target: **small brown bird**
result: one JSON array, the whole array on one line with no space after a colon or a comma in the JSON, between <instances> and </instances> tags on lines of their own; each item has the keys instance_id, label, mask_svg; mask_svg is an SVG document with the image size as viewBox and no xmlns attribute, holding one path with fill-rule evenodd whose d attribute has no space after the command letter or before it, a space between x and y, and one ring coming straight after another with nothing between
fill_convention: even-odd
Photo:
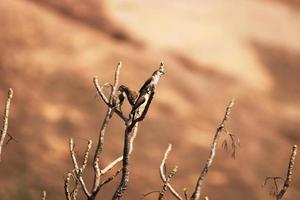
<instances>
[{"instance_id":1,"label":"small brown bird","mask_svg":"<svg viewBox=\"0 0 300 200\"><path fill-rule=\"evenodd\" d=\"M133 106L134 106L136 101L138 97L138 93L136 91L132 90L129 87L122 85L119 88L119 90L125 98L125 94L127 97L128 101L132 107Z\"/></svg>"},{"instance_id":2,"label":"small brown bird","mask_svg":"<svg viewBox=\"0 0 300 200\"><path fill-rule=\"evenodd\" d=\"M140 117L141 116L145 116L146 113L148 109L150 101L151 101L154 95L156 86L160 78L163 74L165 74L163 66L163 63L161 63L159 69L154 72L150 78L146 80L142 87L141 87L139 91L139 95L132 109L131 114L132 119L135 120L135 119ZM137 115L137 116L134 115L138 114Z\"/></svg>"}]
</instances>

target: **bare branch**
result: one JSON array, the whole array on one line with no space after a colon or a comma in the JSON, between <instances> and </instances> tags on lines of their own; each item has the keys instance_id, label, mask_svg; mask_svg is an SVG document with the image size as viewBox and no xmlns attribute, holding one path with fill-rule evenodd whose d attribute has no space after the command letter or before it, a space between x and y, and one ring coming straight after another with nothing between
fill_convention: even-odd
<instances>
[{"instance_id":1,"label":"bare branch","mask_svg":"<svg viewBox=\"0 0 300 200\"><path fill-rule=\"evenodd\" d=\"M103 150L105 132L113 113L116 109L110 105L112 105L113 97L114 97L117 90L118 85L119 81L119 76L121 67L121 63L119 62L116 68L113 87L108 101L102 91L99 87L98 81L96 77L94 77L94 83L99 95L102 97L103 101L107 104L108 108L103 122L100 131L98 142L95 153L93 163L95 175L94 174L94 179L92 192L92 196L94 199L100 189L100 181L101 173L99 165L99 162L100 156ZM121 119L123 117L123 113L122 115Z\"/></svg>"},{"instance_id":2,"label":"bare branch","mask_svg":"<svg viewBox=\"0 0 300 200\"><path fill-rule=\"evenodd\" d=\"M284 179L280 177L267 177L263 185L264 187L268 182L268 180L273 180L273 183L275 187L274 193L273 193L276 198L276 200L281 200L289 187L292 177L293 171L293 167L294 165L297 152L297 145L294 145L292 148L291 156L290 156L287 173L286 178ZM277 183L277 180L280 180L284 182L282 188L281 187L280 191Z\"/></svg>"},{"instance_id":3,"label":"bare branch","mask_svg":"<svg viewBox=\"0 0 300 200\"><path fill-rule=\"evenodd\" d=\"M119 108L113 106L112 104L113 98L117 90L117 88L119 81L119 77L121 66L121 62L119 62L116 69L115 74L114 81L114 85L112 85L109 83L108 83L104 84L104 86L101 87L98 80L97 76L94 76L93 81L93 82L98 94L102 99L107 106L112 109L113 107L113 111L126 123L128 122L128 119L127 118ZM105 85L108 85L109 84L111 87L111 93L109 99L106 97L102 90Z\"/></svg>"},{"instance_id":4,"label":"bare branch","mask_svg":"<svg viewBox=\"0 0 300 200\"><path fill-rule=\"evenodd\" d=\"M8 120L10 108L11 100L13 96L13 90L10 88L8 92L8 94L5 106L3 120L3 126L2 130L0 134L1 134L0 139L0 161L1 163L1 159L2 149L4 144L5 138L7 134L8 124Z\"/></svg>"},{"instance_id":5,"label":"bare branch","mask_svg":"<svg viewBox=\"0 0 300 200\"><path fill-rule=\"evenodd\" d=\"M73 139L70 139L70 145L69 143L70 152L72 160L75 170L76 179L78 180L81 185L82 188L84 192L87 197L90 197L91 195L87 188L83 179L82 174L83 171L86 166L86 162L85 160L88 159L88 153L91 147L91 143L89 140L87 148L85 155L84 162L82 167L80 169L79 167L76 156L75 151L75 145Z\"/></svg>"},{"instance_id":6,"label":"bare branch","mask_svg":"<svg viewBox=\"0 0 300 200\"><path fill-rule=\"evenodd\" d=\"M105 174L106 173L111 170L114 166L123 160L123 156L121 156L119 157L107 165L104 169L100 170L101 175ZM131 138L130 139L130 145L129 154L131 154L133 150L133 144L135 139L137 135L137 131L138 129L136 128L134 129L133 129Z\"/></svg>"},{"instance_id":7,"label":"bare branch","mask_svg":"<svg viewBox=\"0 0 300 200\"><path fill-rule=\"evenodd\" d=\"M139 91L139 95L136 102L132 108L129 119L129 123L125 123L126 125L125 133L124 137L123 158L122 174L121 181L113 197L114 200L121 199L122 196L127 187L129 180L129 158L131 153L130 150L132 147L131 139L130 139L137 128L138 122L143 120L145 117L152 100L155 92L156 86L161 76L164 72L163 64L161 64L159 69L155 71L149 79L147 79ZM137 118L134 116L137 115Z\"/></svg>"},{"instance_id":8,"label":"bare branch","mask_svg":"<svg viewBox=\"0 0 300 200\"><path fill-rule=\"evenodd\" d=\"M167 149L162 160L160 167L160 176L163 182L167 184L166 185L174 197L179 200L183 200L183 199L175 190L167 180L165 173L165 170L164 169L166 161L170 152L172 148L172 146L173 145L169 144Z\"/></svg>"},{"instance_id":9,"label":"bare branch","mask_svg":"<svg viewBox=\"0 0 300 200\"><path fill-rule=\"evenodd\" d=\"M282 198L286 192L290 184L292 178L293 168L294 165L297 152L297 145L294 145L292 149L292 151L289 162L287 174L283 187L277 196L277 200L282 199Z\"/></svg>"},{"instance_id":10,"label":"bare branch","mask_svg":"<svg viewBox=\"0 0 300 200\"><path fill-rule=\"evenodd\" d=\"M127 127L125 131L124 142L122 165L122 175L120 183L117 190L114 195L113 198L114 200L117 199L121 199L122 196L124 191L128 188L127 187L129 180L129 158L131 154L133 147L132 147L134 139L135 138L134 133L137 132L138 124L137 122L133 128L132 130L130 127L130 131L128 127Z\"/></svg>"},{"instance_id":11,"label":"bare branch","mask_svg":"<svg viewBox=\"0 0 300 200\"><path fill-rule=\"evenodd\" d=\"M83 172L86 167L88 162L89 154L90 150L92 146L92 140L88 140L88 142L86 150L84 156L84 160L81 168L81 172L82 170Z\"/></svg>"},{"instance_id":12,"label":"bare branch","mask_svg":"<svg viewBox=\"0 0 300 200\"><path fill-rule=\"evenodd\" d=\"M98 77L96 76L94 76L93 81L95 87L98 93L98 94L107 105L109 106L109 101L105 95L102 90L102 88L99 84Z\"/></svg>"},{"instance_id":13,"label":"bare branch","mask_svg":"<svg viewBox=\"0 0 300 200\"><path fill-rule=\"evenodd\" d=\"M228 119L232 108L234 104L234 100L231 100L225 111L225 113L220 125L219 126L216 131L212 144L210 149L210 153L207 161L197 181L195 189L190 199L193 200L199 200L201 192L201 187L204 181L205 176L206 176L215 156L217 144L219 136L224 128L225 128L225 124Z\"/></svg>"},{"instance_id":14,"label":"bare branch","mask_svg":"<svg viewBox=\"0 0 300 200\"><path fill-rule=\"evenodd\" d=\"M71 198L71 194L69 189L70 187L70 178L72 177L72 173L68 172L70 173L67 173L66 178L65 176L64 187L65 195L67 200L72 200Z\"/></svg>"},{"instance_id":15,"label":"bare branch","mask_svg":"<svg viewBox=\"0 0 300 200\"><path fill-rule=\"evenodd\" d=\"M187 188L184 188L184 194L185 200L186 200L190 199L188 197Z\"/></svg>"},{"instance_id":16,"label":"bare branch","mask_svg":"<svg viewBox=\"0 0 300 200\"><path fill-rule=\"evenodd\" d=\"M159 198L157 199L162 200L164 199L165 192L167 191L168 185L170 185L171 178L176 174L178 168L176 165L175 167L168 176L165 182L164 183L163 189L160 191Z\"/></svg>"},{"instance_id":17,"label":"bare branch","mask_svg":"<svg viewBox=\"0 0 300 200\"><path fill-rule=\"evenodd\" d=\"M44 190L43 189L42 194L41 200L46 200L46 191Z\"/></svg>"},{"instance_id":18,"label":"bare branch","mask_svg":"<svg viewBox=\"0 0 300 200\"><path fill-rule=\"evenodd\" d=\"M101 181L100 188L106 184L107 184L112 181L115 177L117 177L120 172L121 172L122 168L120 168L120 169L116 171L116 173L111 176L102 182Z\"/></svg>"}]
</instances>

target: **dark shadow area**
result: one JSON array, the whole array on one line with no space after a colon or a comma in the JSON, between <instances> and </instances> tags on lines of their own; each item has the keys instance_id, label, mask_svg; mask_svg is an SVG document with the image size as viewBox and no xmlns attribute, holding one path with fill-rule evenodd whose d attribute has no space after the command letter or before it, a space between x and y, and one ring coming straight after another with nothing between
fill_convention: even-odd
<instances>
[{"instance_id":1,"label":"dark shadow area","mask_svg":"<svg viewBox=\"0 0 300 200\"><path fill-rule=\"evenodd\" d=\"M62 0L64 1L56 0L30 0L51 10L68 18L76 21L95 29L100 31L110 36L110 37L118 42L126 42L131 44L136 47L143 47L142 42L137 39L133 37L123 28L111 19L107 11L106 5L105 1L101 0L89 0L85 1L71 0Z\"/></svg>"},{"instance_id":2,"label":"dark shadow area","mask_svg":"<svg viewBox=\"0 0 300 200\"><path fill-rule=\"evenodd\" d=\"M260 43L254 42L252 44L256 52L258 57L267 70L271 75L274 85L273 93L275 98L289 102L298 102L300 99L300 89L299 85L300 81L299 76L300 78L300 52L296 52L290 51L282 47L278 46L272 46Z\"/></svg>"},{"instance_id":3,"label":"dark shadow area","mask_svg":"<svg viewBox=\"0 0 300 200\"><path fill-rule=\"evenodd\" d=\"M295 10L300 11L300 1L298 0L269 0L267 1L272 1L280 3L286 5L290 8Z\"/></svg>"}]
</instances>

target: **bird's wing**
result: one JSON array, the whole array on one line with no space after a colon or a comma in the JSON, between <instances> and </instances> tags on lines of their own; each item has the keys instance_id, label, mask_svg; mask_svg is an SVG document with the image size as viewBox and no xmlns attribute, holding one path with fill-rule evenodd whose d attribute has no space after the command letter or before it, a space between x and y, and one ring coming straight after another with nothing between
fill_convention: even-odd
<instances>
[{"instance_id":1,"label":"bird's wing","mask_svg":"<svg viewBox=\"0 0 300 200\"><path fill-rule=\"evenodd\" d=\"M144 91L150 83L152 79L153 78L149 78L149 80L148 78L140 89L139 91L140 93Z\"/></svg>"},{"instance_id":2,"label":"bird's wing","mask_svg":"<svg viewBox=\"0 0 300 200\"><path fill-rule=\"evenodd\" d=\"M139 109L139 105L140 107L146 100L144 96L140 96L135 103L132 109L134 112L138 107Z\"/></svg>"}]
</instances>

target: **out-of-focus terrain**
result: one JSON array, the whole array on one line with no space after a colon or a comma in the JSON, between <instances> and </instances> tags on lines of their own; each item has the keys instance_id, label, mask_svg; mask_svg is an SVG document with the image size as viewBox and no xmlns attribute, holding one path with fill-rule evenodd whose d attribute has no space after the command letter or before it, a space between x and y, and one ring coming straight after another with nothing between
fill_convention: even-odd
<instances>
[{"instance_id":1,"label":"out-of-focus terrain","mask_svg":"<svg viewBox=\"0 0 300 200\"><path fill-rule=\"evenodd\" d=\"M97 74L102 84L112 79L115 65L120 59L123 63L121 82L137 89L162 60L166 65L166 74L161 81L157 93L146 120L141 124L132 159L130 184L125 199L139 199L143 193L161 188L162 184L159 178L158 169L163 154L169 142L174 145L167 166L179 165L179 171L172 184L181 192L185 186L191 192L208 154L210 144L214 131L223 115L226 104L233 96L237 101L227 128L241 139L241 147L235 160L219 146L217 156L205 183L203 193L213 199L271 199L266 188L261 187L266 176L285 176L291 146L300 142L299 122L300 116L300 14L298 1L255 0L251 1L235 0L192 1L188 2L147 0L139 1L116 1L106 2L94 0L85 1L73 0L2 0L0 5L0 103L3 107L8 88L12 87L15 91L9 124L9 132L19 142L12 142L4 148L3 159L0 165L0 200L39 199L41 189L47 189L48 199L64 199L63 186L64 175L71 167L68 149L68 139L74 136L82 153L85 141L81 138L96 140L105 107L102 103L97 101L91 78ZM106 135L105 148L101 163L102 167L121 154L123 124L116 117ZM300 162L296 161L294 179L286 195L287 199L297 199L300 195ZM118 179L103 189L102 199L110 199Z\"/></svg>"}]
</instances>

